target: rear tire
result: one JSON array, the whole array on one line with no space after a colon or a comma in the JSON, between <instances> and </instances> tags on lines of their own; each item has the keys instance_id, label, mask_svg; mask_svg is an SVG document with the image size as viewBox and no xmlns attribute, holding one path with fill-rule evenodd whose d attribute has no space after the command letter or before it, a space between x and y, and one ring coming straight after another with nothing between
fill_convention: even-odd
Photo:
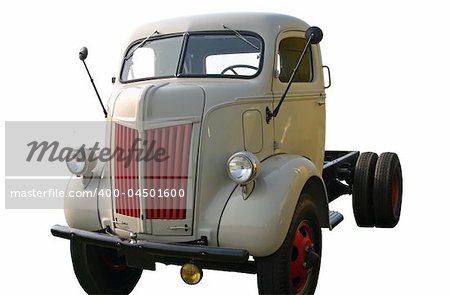
<instances>
[{"instance_id":1,"label":"rear tire","mask_svg":"<svg viewBox=\"0 0 450 295\"><path fill-rule=\"evenodd\" d=\"M257 258L257 267L258 287L260 295L269 295L277 294L284 295L288 294L290 295L295 294L300 295L313 294L316 288L320 269L320 260L322 244L321 230L318 217L317 209L314 203L308 195L303 193L297 206L287 235L281 247L273 254L267 257ZM309 263L310 265L304 267L304 263Z\"/></svg>"},{"instance_id":2,"label":"rear tire","mask_svg":"<svg viewBox=\"0 0 450 295\"><path fill-rule=\"evenodd\" d=\"M401 166L397 154L393 153L383 153L378 160L375 171L374 192L375 226L385 228L393 228L398 224L400 217L402 201L402 195L403 183Z\"/></svg>"},{"instance_id":3,"label":"rear tire","mask_svg":"<svg viewBox=\"0 0 450 295\"><path fill-rule=\"evenodd\" d=\"M142 273L142 269L138 269L127 267L124 256L119 256L116 250L107 248L103 248L87 244L79 240L71 239L71 254L74 271L79 283L86 293L91 294L130 294L136 285L140 278Z\"/></svg>"},{"instance_id":4,"label":"rear tire","mask_svg":"<svg viewBox=\"0 0 450 295\"><path fill-rule=\"evenodd\" d=\"M352 193L353 210L356 223L360 227L373 227L375 223L373 204L373 190L375 170L378 157L377 153L369 152L365 152L360 155L356 163Z\"/></svg>"}]
</instances>

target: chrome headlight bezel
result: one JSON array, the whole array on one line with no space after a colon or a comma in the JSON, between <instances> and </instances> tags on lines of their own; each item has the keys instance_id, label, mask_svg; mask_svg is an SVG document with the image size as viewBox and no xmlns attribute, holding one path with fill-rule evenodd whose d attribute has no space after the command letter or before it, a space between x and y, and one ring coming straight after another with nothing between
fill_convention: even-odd
<instances>
[{"instance_id":1,"label":"chrome headlight bezel","mask_svg":"<svg viewBox=\"0 0 450 295\"><path fill-rule=\"evenodd\" d=\"M228 159L227 164L227 172L231 180L232 180L238 184L243 185L247 184L253 181L258 175L260 171L260 162L254 154L250 152L246 151L242 151L234 154ZM237 168L235 166L237 161L241 161L247 166L241 170L245 169L250 170L240 174L242 174L239 178L233 170Z\"/></svg>"},{"instance_id":2,"label":"chrome headlight bezel","mask_svg":"<svg viewBox=\"0 0 450 295\"><path fill-rule=\"evenodd\" d=\"M95 167L97 162L96 160L92 161L89 160L89 156L90 154L89 150L76 150L78 151L74 151L74 154L69 156L66 160L66 164L69 171L73 174L78 176L82 176L89 175Z\"/></svg>"}]
</instances>

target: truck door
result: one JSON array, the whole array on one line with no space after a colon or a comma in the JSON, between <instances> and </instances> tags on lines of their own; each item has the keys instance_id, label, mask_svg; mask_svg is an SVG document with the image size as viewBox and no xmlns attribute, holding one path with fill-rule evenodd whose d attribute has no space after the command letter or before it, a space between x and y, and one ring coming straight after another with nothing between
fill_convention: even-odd
<instances>
[{"instance_id":1,"label":"truck door","mask_svg":"<svg viewBox=\"0 0 450 295\"><path fill-rule=\"evenodd\" d=\"M323 165L325 134L325 97L320 50L318 45L313 45L308 50L293 81L294 81L279 112L278 116L274 119L275 129L275 152L282 152L304 156L310 159L317 167L321 171ZM291 75L306 43L305 33L298 31L289 31L280 34L277 41L277 52L272 90L274 94L274 105L276 106L285 90Z\"/></svg>"}]
</instances>

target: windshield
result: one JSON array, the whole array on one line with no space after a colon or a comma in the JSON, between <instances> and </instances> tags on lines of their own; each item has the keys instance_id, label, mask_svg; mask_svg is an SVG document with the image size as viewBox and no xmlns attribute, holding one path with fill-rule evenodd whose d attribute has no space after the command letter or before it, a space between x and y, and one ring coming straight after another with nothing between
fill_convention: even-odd
<instances>
[{"instance_id":1,"label":"windshield","mask_svg":"<svg viewBox=\"0 0 450 295\"><path fill-rule=\"evenodd\" d=\"M217 77L248 78L256 76L262 66L262 43L261 39L251 34L242 34L245 40L233 34L225 33L217 33L203 34L193 33L179 36L151 39L143 43L139 41L128 49L124 62L121 77L123 82L156 78L180 76L191 77Z\"/></svg>"},{"instance_id":2,"label":"windshield","mask_svg":"<svg viewBox=\"0 0 450 295\"><path fill-rule=\"evenodd\" d=\"M183 36L172 37L160 39L150 40L143 44L139 42L130 47L127 53L122 71L121 78L122 81L140 80L149 78L174 76L176 72L179 56L182 46L183 40Z\"/></svg>"}]
</instances>

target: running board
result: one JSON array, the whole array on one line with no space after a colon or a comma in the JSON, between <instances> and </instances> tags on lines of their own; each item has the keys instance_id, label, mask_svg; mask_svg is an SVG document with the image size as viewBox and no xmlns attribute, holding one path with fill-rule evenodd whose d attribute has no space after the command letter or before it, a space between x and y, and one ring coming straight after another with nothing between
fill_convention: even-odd
<instances>
[{"instance_id":1,"label":"running board","mask_svg":"<svg viewBox=\"0 0 450 295\"><path fill-rule=\"evenodd\" d=\"M338 224L342 222L344 218L342 214L336 211L329 211L329 218L330 230L334 229Z\"/></svg>"}]
</instances>

